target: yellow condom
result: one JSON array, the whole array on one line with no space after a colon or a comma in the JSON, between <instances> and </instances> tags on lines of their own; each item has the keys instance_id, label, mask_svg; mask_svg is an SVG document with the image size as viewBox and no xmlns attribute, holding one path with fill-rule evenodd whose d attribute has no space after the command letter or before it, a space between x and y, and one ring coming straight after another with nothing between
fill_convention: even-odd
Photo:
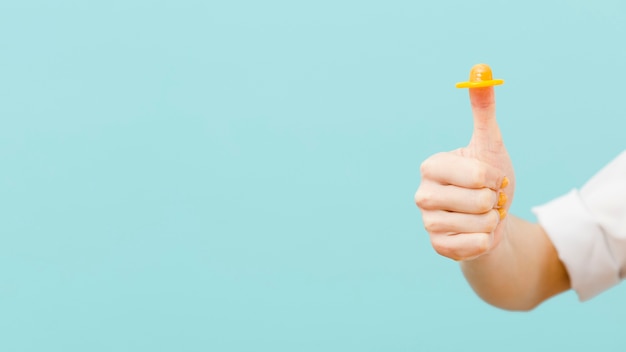
<instances>
[{"instance_id":1,"label":"yellow condom","mask_svg":"<svg viewBox=\"0 0 626 352\"><path fill-rule=\"evenodd\" d=\"M493 79L492 72L491 68L485 64L478 64L471 68L469 77L469 81L465 82L460 82L456 84L456 88L474 88L487 87L504 84L504 80L500 79Z\"/></svg>"}]
</instances>

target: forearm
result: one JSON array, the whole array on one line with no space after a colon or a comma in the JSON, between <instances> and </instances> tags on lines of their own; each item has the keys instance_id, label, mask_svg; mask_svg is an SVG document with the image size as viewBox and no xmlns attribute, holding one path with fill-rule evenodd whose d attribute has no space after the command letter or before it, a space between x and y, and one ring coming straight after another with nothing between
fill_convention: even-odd
<instances>
[{"instance_id":1,"label":"forearm","mask_svg":"<svg viewBox=\"0 0 626 352\"><path fill-rule=\"evenodd\" d=\"M499 245L489 252L475 259L461 262L461 267L466 278L477 294L487 302L500 308L511 310L529 310L535 307L548 298L570 288L569 278L563 265L560 261L552 244L540 225L528 222L522 219L509 215L506 224L505 235Z\"/></svg>"}]
</instances>

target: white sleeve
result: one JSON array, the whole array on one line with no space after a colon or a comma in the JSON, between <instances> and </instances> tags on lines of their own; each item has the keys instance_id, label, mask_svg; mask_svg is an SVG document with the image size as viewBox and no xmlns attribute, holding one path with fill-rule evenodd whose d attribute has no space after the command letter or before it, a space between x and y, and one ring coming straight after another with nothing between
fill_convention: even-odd
<instances>
[{"instance_id":1,"label":"white sleeve","mask_svg":"<svg viewBox=\"0 0 626 352\"><path fill-rule=\"evenodd\" d=\"M533 212L553 243L568 272L572 287L582 302L619 283L626 275L626 152L623 152L588 181L579 191L575 190L546 204L533 208Z\"/></svg>"}]
</instances>

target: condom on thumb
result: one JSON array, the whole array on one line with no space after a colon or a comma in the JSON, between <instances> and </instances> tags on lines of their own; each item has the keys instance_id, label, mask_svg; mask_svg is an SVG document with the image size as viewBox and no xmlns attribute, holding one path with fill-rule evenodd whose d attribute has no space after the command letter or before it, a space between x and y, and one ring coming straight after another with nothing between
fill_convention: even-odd
<instances>
[{"instance_id":1,"label":"condom on thumb","mask_svg":"<svg viewBox=\"0 0 626 352\"><path fill-rule=\"evenodd\" d=\"M469 145L477 150L491 150L496 146L502 144L502 137L496 119L495 98L495 94L493 86L505 83L502 79L493 79L492 70L487 64L478 64L472 67L469 77L469 81L455 84L457 88L469 88L470 101L474 120L474 126L472 139Z\"/></svg>"}]
</instances>

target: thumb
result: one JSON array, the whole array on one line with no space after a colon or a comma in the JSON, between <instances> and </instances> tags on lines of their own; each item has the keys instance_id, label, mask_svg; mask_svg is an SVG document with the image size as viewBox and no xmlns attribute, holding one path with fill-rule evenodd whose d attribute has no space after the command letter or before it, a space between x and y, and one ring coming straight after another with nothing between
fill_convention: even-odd
<instances>
[{"instance_id":1,"label":"thumb","mask_svg":"<svg viewBox=\"0 0 626 352\"><path fill-rule=\"evenodd\" d=\"M484 87L480 88L469 88L470 100L474 122L472 141L475 147L479 149L492 149L493 146L502 143L502 138L499 127L496 120L496 114L495 93L493 87Z\"/></svg>"},{"instance_id":2,"label":"thumb","mask_svg":"<svg viewBox=\"0 0 626 352\"><path fill-rule=\"evenodd\" d=\"M463 82L456 85L460 88L469 88L470 101L474 120L474 127L472 139L470 144L479 150L492 150L502 144L502 139L498 125L496 121L496 113L495 94L493 86L502 84L503 80L497 79L493 79L491 70L489 66L485 64L478 64L473 67L470 72L469 82Z\"/></svg>"}]
</instances>

